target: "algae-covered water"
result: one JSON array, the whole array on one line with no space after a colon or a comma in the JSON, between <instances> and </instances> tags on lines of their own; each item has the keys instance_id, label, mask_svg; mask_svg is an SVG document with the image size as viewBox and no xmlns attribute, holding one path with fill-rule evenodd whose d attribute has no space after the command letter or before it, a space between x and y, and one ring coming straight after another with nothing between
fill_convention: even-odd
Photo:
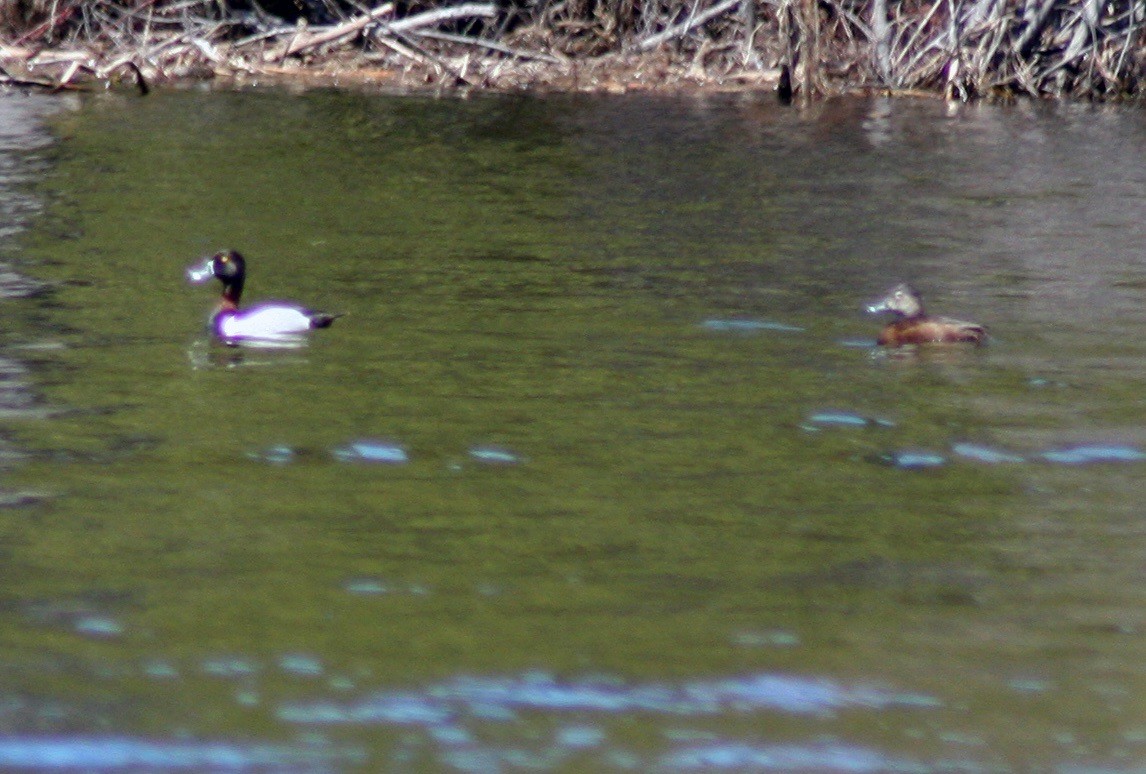
<instances>
[{"instance_id":1,"label":"algae-covered water","mask_svg":"<svg viewBox=\"0 0 1146 774\"><path fill-rule=\"evenodd\" d=\"M1027 770L1146 766L1146 569L1144 380L1146 361L1146 115L1133 108L844 100L797 112L762 98L483 97L464 100L343 93L182 91L51 100L6 97L18 131L2 150L18 229L4 237L4 259L51 290L0 301L13 404L0 420L5 454L0 635L0 766L102 770L843 770ZM184 267L222 247L247 255L249 299L286 298L345 315L299 350L234 350L210 343L203 325L218 288L186 285ZM873 346L879 323L862 306L898 280L915 281L935 311L980 321L992 331L989 346L886 353Z\"/></svg>"}]
</instances>

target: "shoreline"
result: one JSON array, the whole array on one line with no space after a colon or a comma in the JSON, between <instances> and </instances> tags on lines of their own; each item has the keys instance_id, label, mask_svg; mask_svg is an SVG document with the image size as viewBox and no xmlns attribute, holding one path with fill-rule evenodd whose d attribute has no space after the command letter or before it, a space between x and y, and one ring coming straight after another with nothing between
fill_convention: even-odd
<instances>
[{"instance_id":1,"label":"shoreline","mask_svg":"<svg viewBox=\"0 0 1146 774\"><path fill-rule=\"evenodd\" d=\"M940 2L908 12L889 10L885 0L870 0L859 14L831 0L701 0L686 13L637 21L622 18L514 17L503 4L472 2L438 6L398 18L394 3L358 4L323 22L238 12L225 2L150 0L136 8L117 2L57 6L33 0L31 6L46 5L42 15L0 21L0 84L58 92L127 85L145 93L155 85L184 85L211 80L242 85L258 82L288 86L373 88L414 92L669 93L774 92L781 101L806 103L843 94L903 94L963 101L1056 98L1142 102L1146 96L1146 9L1137 0L1085 1L1087 13L1054 13L1053 3L1042 3L1043 16L1033 17L1001 0L979 0L968 7Z\"/></svg>"}]
</instances>

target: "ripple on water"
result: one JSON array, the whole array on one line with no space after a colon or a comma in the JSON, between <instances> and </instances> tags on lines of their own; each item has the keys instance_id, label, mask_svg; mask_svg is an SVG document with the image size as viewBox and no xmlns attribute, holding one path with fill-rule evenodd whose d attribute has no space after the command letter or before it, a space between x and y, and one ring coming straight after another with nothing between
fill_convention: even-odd
<instances>
[{"instance_id":1,"label":"ripple on water","mask_svg":"<svg viewBox=\"0 0 1146 774\"><path fill-rule=\"evenodd\" d=\"M321 660L317 657L305 654L286 654L279 658L278 663L281 670L287 673L303 677L317 677L323 675L325 670Z\"/></svg>"},{"instance_id":2,"label":"ripple on water","mask_svg":"<svg viewBox=\"0 0 1146 774\"><path fill-rule=\"evenodd\" d=\"M946 464L947 460L943 455L934 452L917 450L903 450L885 453L878 456L876 460L883 464L906 470L925 470L940 467Z\"/></svg>"},{"instance_id":3,"label":"ripple on water","mask_svg":"<svg viewBox=\"0 0 1146 774\"><path fill-rule=\"evenodd\" d=\"M523 458L515 452L501 447L485 445L470 447L468 454L475 461L489 465L515 465L524 462Z\"/></svg>"},{"instance_id":4,"label":"ripple on water","mask_svg":"<svg viewBox=\"0 0 1146 774\"><path fill-rule=\"evenodd\" d=\"M282 444L278 444L260 450L247 452L247 457L253 460L278 465L286 465L296 460L297 453L292 447Z\"/></svg>"},{"instance_id":5,"label":"ripple on water","mask_svg":"<svg viewBox=\"0 0 1146 774\"><path fill-rule=\"evenodd\" d=\"M296 770L300 767L330 766L340 762L362 761L361 752L275 745L148 740L125 737L76 737L8 736L0 739L0 769L19 769L87 771L126 770L134 771L163 770Z\"/></svg>"},{"instance_id":6,"label":"ripple on water","mask_svg":"<svg viewBox=\"0 0 1146 774\"><path fill-rule=\"evenodd\" d=\"M878 343L876 339L862 337L860 338L851 338L841 339L836 342L840 345L847 348L866 349L873 349L877 347Z\"/></svg>"},{"instance_id":7,"label":"ripple on water","mask_svg":"<svg viewBox=\"0 0 1146 774\"><path fill-rule=\"evenodd\" d=\"M0 508L16 508L34 505L42 502L50 497L50 493L46 492L26 490L8 490L0 487Z\"/></svg>"},{"instance_id":8,"label":"ripple on water","mask_svg":"<svg viewBox=\"0 0 1146 774\"><path fill-rule=\"evenodd\" d=\"M713 732L666 734L669 751L646 758L628 751L620 740L614 740L602 719L636 713L705 718L727 713L739 715L761 711L830 717L847 710L929 709L941 706L933 697L864 686L847 686L830 680L773 674L673 683L631 683L602 677L565 681L543 672L506 677L459 677L416 690L386 691L355 701L281 704L277 714L282 721L303 724L389 725L420 729L441 763L470 772L521 768L552 770L579 762L593 769L583 756L592 755L597 762L626 769L657 770L757 769L802 767L815 770L872 771L911 767L872 751L842 743L764 745L738 740L723 740ZM485 724L526 722L532 727L530 750L482 741L491 737Z\"/></svg>"},{"instance_id":9,"label":"ripple on water","mask_svg":"<svg viewBox=\"0 0 1146 774\"><path fill-rule=\"evenodd\" d=\"M343 585L344 590L353 595L368 596L391 594L404 594L421 597L430 595L432 591L431 587L416 582L410 583L390 583L378 578L361 577L348 580Z\"/></svg>"},{"instance_id":10,"label":"ripple on water","mask_svg":"<svg viewBox=\"0 0 1146 774\"><path fill-rule=\"evenodd\" d=\"M843 744L783 745L757 745L734 742L725 742L686 747L668 753L659 760L657 768L672 771L703 771L724 770L747 771L810 771L867 772L922 771L922 767L910 761L892 759L878 752L856 746Z\"/></svg>"},{"instance_id":11,"label":"ripple on water","mask_svg":"<svg viewBox=\"0 0 1146 774\"><path fill-rule=\"evenodd\" d=\"M248 677L256 674L260 671L258 663L238 656L222 656L205 660L202 665L202 672L212 676L225 678Z\"/></svg>"},{"instance_id":12,"label":"ripple on water","mask_svg":"<svg viewBox=\"0 0 1146 774\"><path fill-rule=\"evenodd\" d=\"M359 440L334 449L332 453L335 459L344 462L354 462L397 465L407 463L409 459L406 449L397 443L381 440Z\"/></svg>"},{"instance_id":13,"label":"ripple on water","mask_svg":"<svg viewBox=\"0 0 1146 774\"><path fill-rule=\"evenodd\" d=\"M8 299L21 298L31 298L45 294L51 289L51 285L42 281L25 276L13 270L7 264L0 264L0 298Z\"/></svg>"},{"instance_id":14,"label":"ripple on water","mask_svg":"<svg viewBox=\"0 0 1146 774\"><path fill-rule=\"evenodd\" d=\"M33 388L28 369L22 362L5 357L0 357L0 418L41 418L52 414L53 410L42 405L42 401Z\"/></svg>"},{"instance_id":15,"label":"ripple on water","mask_svg":"<svg viewBox=\"0 0 1146 774\"><path fill-rule=\"evenodd\" d=\"M1113 445L1097 444L1078 446L1046 451L1041 454L1041 458L1048 462L1062 464L1077 465L1091 463L1117 463L1140 462L1146 460L1146 453L1135 447L1122 445Z\"/></svg>"},{"instance_id":16,"label":"ripple on water","mask_svg":"<svg viewBox=\"0 0 1146 774\"><path fill-rule=\"evenodd\" d=\"M768 630L764 631L748 631L735 634L731 639L734 645L751 648L762 647L788 648L800 645L800 638L794 633L782 630Z\"/></svg>"},{"instance_id":17,"label":"ripple on water","mask_svg":"<svg viewBox=\"0 0 1146 774\"><path fill-rule=\"evenodd\" d=\"M604 713L649 712L679 715L710 715L727 711L770 710L801 714L826 715L848 707L938 706L931 697L898 693L870 687L847 687L829 680L770 674L764 674L720 680L696 680L677 685L669 683L630 684L601 678L567 682L541 672L518 677L459 677L430 687L422 692L384 692L352 704L338 704L327 702L283 705L278 714L284 720L300 723L433 723L461 715L474 715L477 707L488 717L488 707L501 707L509 717L517 710Z\"/></svg>"},{"instance_id":18,"label":"ripple on water","mask_svg":"<svg viewBox=\"0 0 1146 774\"><path fill-rule=\"evenodd\" d=\"M179 678L180 673L174 664L162 659L151 659L142 664L142 672L147 676L156 679L166 680Z\"/></svg>"},{"instance_id":19,"label":"ripple on water","mask_svg":"<svg viewBox=\"0 0 1146 774\"><path fill-rule=\"evenodd\" d=\"M979 462L990 464L1013 463L1020 463L1025 461L1024 457L1016 454L986 446L970 443L961 442L952 445L952 452L957 456Z\"/></svg>"},{"instance_id":20,"label":"ripple on water","mask_svg":"<svg viewBox=\"0 0 1146 774\"><path fill-rule=\"evenodd\" d=\"M356 595L380 595L389 593L391 589L390 585L380 580L371 578L356 578L348 581L344 584L344 588L348 593Z\"/></svg>"},{"instance_id":21,"label":"ripple on water","mask_svg":"<svg viewBox=\"0 0 1146 774\"><path fill-rule=\"evenodd\" d=\"M112 618L101 615L85 615L76 619L74 626L77 633L92 637L104 639L114 638L123 634L124 628L120 622Z\"/></svg>"},{"instance_id":22,"label":"ripple on water","mask_svg":"<svg viewBox=\"0 0 1146 774\"><path fill-rule=\"evenodd\" d=\"M747 333L766 331L771 332L787 332L794 333L803 332L805 328L785 323L756 319L709 319L701 323L701 327L711 331Z\"/></svg>"},{"instance_id":23,"label":"ripple on water","mask_svg":"<svg viewBox=\"0 0 1146 774\"><path fill-rule=\"evenodd\" d=\"M602 729L592 726L577 725L558 729L556 743L566 747L578 749L595 747L601 745L606 739L606 734Z\"/></svg>"},{"instance_id":24,"label":"ripple on water","mask_svg":"<svg viewBox=\"0 0 1146 774\"><path fill-rule=\"evenodd\" d=\"M805 431L816 432L824 428L833 427L851 427L860 428L867 427L890 428L895 426L895 422L883 418L867 416L859 413L847 410L821 410L810 414L799 427Z\"/></svg>"}]
</instances>

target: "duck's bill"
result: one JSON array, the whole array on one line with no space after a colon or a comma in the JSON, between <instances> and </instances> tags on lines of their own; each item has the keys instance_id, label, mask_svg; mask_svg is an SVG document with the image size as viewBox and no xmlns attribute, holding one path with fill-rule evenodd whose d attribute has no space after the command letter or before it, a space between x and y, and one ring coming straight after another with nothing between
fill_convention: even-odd
<instances>
[{"instance_id":1,"label":"duck's bill","mask_svg":"<svg viewBox=\"0 0 1146 774\"><path fill-rule=\"evenodd\" d=\"M209 279L214 276L213 267L213 259L208 258L204 263L190 267L186 270L186 274L189 281L193 283L201 283Z\"/></svg>"},{"instance_id":2,"label":"duck's bill","mask_svg":"<svg viewBox=\"0 0 1146 774\"><path fill-rule=\"evenodd\" d=\"M884 312L889 310L888 303L884 300L879 302L870 304L866 306L866 312L874 314Z\"/></svg>"}]
</instances>

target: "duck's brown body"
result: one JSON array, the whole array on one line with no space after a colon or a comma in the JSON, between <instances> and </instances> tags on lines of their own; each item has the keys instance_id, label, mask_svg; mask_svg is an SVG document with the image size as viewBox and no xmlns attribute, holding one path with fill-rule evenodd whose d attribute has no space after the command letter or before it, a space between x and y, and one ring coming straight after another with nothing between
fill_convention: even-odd
<instances>
[{"instance_id":1,"label":"duck's brown body","mask_svg":"<svg viewBox=\"0 0 1146 774\"><path fill-rule=\"evenodd\" d=\"M975 323L943 317L932 317L925 314L919 294L910 285L902 284L891 289L883 300L868 307L869 312L892 312L898 317L882 330L878 339L878 345L895 347L911 344L948 343L963 343L982 344L988 336L985 327Z\"/></svg>"},{"instance_id":2,"label":"duck's brown body","mask_svg":"<svg viewBox=\"0 0 1146 774\"><path fill-rule=\"evenodd\" d=\"M907 344L942 343L965 343L982 344L986 337L986 330L978 324L942 317L924 317L898 320L887 325L881 332L877 343L882 346L901 346Z\"/></svg>"}]
</instances>

